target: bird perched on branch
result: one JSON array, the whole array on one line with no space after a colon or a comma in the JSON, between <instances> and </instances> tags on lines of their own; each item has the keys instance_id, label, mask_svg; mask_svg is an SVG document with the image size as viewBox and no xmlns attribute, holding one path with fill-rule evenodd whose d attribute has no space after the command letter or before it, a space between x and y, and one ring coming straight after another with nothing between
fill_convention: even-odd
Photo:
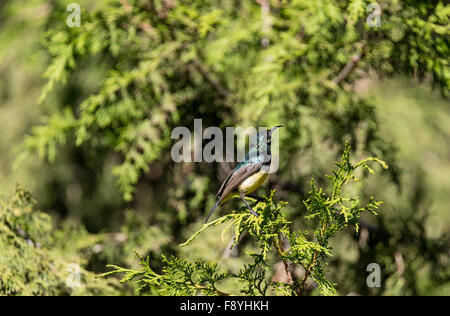
<instances>
[{"instance_id":1,"label":"bird perched on branch","mask_svg":"<svg viewBox=\"0 0 450 316\"><path fill-rule=\"evenodd\" d=\"M242 199L249 211L255 216L259 216L250 206L246 200L245 196L257 190L264 182L267 178L272 156L271 149L271 139L272 133L283 125L279 125L271 128L264 133L258 133L256 139L256 144L251 145L249 151L245 157L244 161L238 164L229 174L222 184L216 196L218 199L205 220L206 223L216 208L232 198L237 196Z\"/></svg>"}]
</instances>

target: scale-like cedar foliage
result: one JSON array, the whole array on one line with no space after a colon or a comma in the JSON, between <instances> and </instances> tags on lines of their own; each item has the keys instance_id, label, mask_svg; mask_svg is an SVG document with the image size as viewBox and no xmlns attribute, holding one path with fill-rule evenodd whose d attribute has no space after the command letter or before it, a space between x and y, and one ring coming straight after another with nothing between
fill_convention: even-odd
<instances>
[{"instance_id":1,"label":"scale-like cedar foliage","mask_svg":"<svg viewBox=\"0 0 450 316\"><path fill-rule=\"evenodd\" d=\"M100 252L80 264L86 270L102 272L106 263L132 267L134 260L133 249L151 259L145 265L158 273L169 294L183 293L169 276L179 270L186 278L192 270L203 271L188 290L217 294L216 281L228 281L222 276L227 267L194 260L186 248L175 246L211 206L225 167L200 164L175 164L170 160L171 130L178 125L192 127L193 118L202 118L205 126L271 126L282 123L286 126L281 134L281 166L269 184L278 188L283 197L255 205L258 210L285 211L276 219L269 217L274 232L285 232L293 252L282 253L285 259L303 266L320 286L323 293L330 294L337 282L339 294L415 294L444 293L449 290L448 253L449 233L430 238L428 208L440 193L423 178L422 162L398 161L391 135L379 136L384 122L380 120L372 99L354 92L363 79L399 75L420 80L438 89L444 97L449 95L449 6L443 1L381 0L381 27L367 26L369 0L320 1L302 0L199 0L133 0L75 1L81 5L81 28L68 28L66 1L28 0L0 1L0 99L3 107L0 172L10 165L10 149L29 126L34 125L23 142L16 166L26 179L36 183L33 192L39 191L38 199L49 206L46 210L77 218L92 231L108 230L108 236L101 235L104 241L86 248L88 254L95 246ZM66 260L57 257L61 269L50 271L48 259L35 246L13 248L13 238L6 238L0 246L8 250L0 258L7 261L5 269L22 269L12 276L9 270L0 274L9 285L0 292L11 294L70 294L61 287ZM322 176L344 142L349 141L357 157L377 156L388 162L391 181L378 176L376 190L373 185L351 185L349 194L340 192L338 181L321 197ZM241 255L233 259L244 267L235 279L242 280L241 293L252 295L274 290L288 294L301 290L303 294L311 290L293 277L294 286L266 283L270 270L281 257L270 242L277 237L265 235L254 239L263 247L250 258ZM340 254L329 258L327 240L346 224L357 225L357 201L338 200L340 196L362 196L365 201L373 191L386 195L384 211L371 223L364 222L359 236L350 233L354 258L343 258L346 250L334 249ZM201 257L221 251L214 227L209 226L195 255ZM368 289L365 283L365 265L378 261L382 267L383 287ZM34 282L26 283L25 275L36 276L34 264L44 266L45 287L37 289ZM446 135L443 120L434 121L423 128ZM78 229L63 227L46 231L56 239ZM290 218L289 231L318 231L313 235L287 234L285 219ZM234 223L234 215L254 220L241 210L225 218ZM23 252L33 265L27 267L16 255ZM162 253L175 253L161 264L155 259ZM86 235L80 233L66 248L83 241ZM304 191L311 177L316 179L308 196ZM126 206L121 197L130 202L134 210L123 215ZM47 220L39 220L38 226L30 225L30 231L40 230ZM28 170L21 161L27 157L34 169ZM65 253L56 245L44 251ZM345 177L349 169L339 166L343 173L331 177ZM112 169L119 189L113 188ZM52 163L38 162L37 155ZM262 265L266 253L269 267ZM249 230L261 227L255 221ZM303 221L305 211L312 220ZM332 206L340 209L338 214L332 212ZM44 83L37 79L44 72ZM290 204L274 203L286 199Z\"/></svg>"},{"instance_id":2,"label":"scale-like cedar foliage","mask_svg":"<svg viewBox=\"0 0 450 316\"><path fill-rule=\"evenodd\" d=\"M174 126L191 126L194 117L203 118L205 124L269 126L279 122L287 122L281 143L286 154L305 147L315 146L328 139L340 145L349 136L355 144L357 129L366 136L362 149L385 156L393 150L379 138L375 129L377 118L370 103L353 92L352 85L363 74L374 70L379 77L398 73L415 74L420 77L429 76L434 84L446 95L450 84L448 61L448 8L438 1L386 1L382 3L381 27L369 27L366 22L369 14L366 9L370 1L312 1L306 0L284 1L157 1L125 0L108 3L92 11L83 10L81 28L69 28L63 22L52 27L46 35L46 46L50 59L45 76L48 80L41 96L42 103L57 89L67 82L73 72L86 60L94 58L106 64L108 71L97 90L72 109L65 109L49 118L46 124L35 128L25 142L26 147L53 161L59 145L70 139L80 145L88 143L90 147L100 149L105 147L123 154L123 161L113 169L125 200L131 200L134 189L143 172L148 172L150 163L168 154L171 145L170 134ZM263 2L269 6L269 13L262 9ZM56 10L55 17L61 18L61 12Z\"/></svg>"},{"instance_id":3,"label":"scale-like cedar foliage","mask_svg":"<svg viewBox=\"0 0 450 316\"><path fill-rule=\"evenodd\" d=\"M104 282L95 279L95 274L81 267L87 263L87 254L93 246L103 239L102 235L92 235L72 224L68 224L59 230L54 228L50 215L33 209L34 202L29 192L17 187L15 194L0 202L0 294L7 295L110 295L118 294L116 283L113 279Z\"/></svg>"},{"instance_id":4,"label":"scale-like cedar foliage","mask_svg":"<svg viewBox=\"0 0 450 316\"><path fill-rule=\"evenodd\" d=\"M128 282L136 278L141 292L153 287L169 295L194 295L200 293L207 295L267 295L269 287L279 294L288 295L302 295L310 276L314 279L321 293L325 295L335 294L335 285L326 278L327 257L332 255L328 240L345 227L354 226L358 232L358 224L361 213L366 212L374 213L382 202L371 199L365 204L360 202L357 196L346 197L342 192L343 185L351 181L358 181L354 174L356 168L363 167L374 173L367 163L373 160L388 168L384 162L376 158L368 158L353 165L350 161L350 146L346 146L340 162L336 164L338 168L329 176L331 183L329 193L312 183L308 197L304 202L307 209L307 219L314 219L318 221L318 228L315 232L301 231L292 231L289 227L291 223L281 212L286 205L285 201L278 203L273 200L273 193L262 202L257 202L254 208L261 216L253 216L245 207L206 224L180 247L189 244L210 226L226 224L224 231L234 229L234 241L230 247L235 247L246 232L258 246L259 251L248 253L253 262L243 267L239 273L220 272L217 263L199 260L190 262L183 259L162 257L164 266L160 275L150 268L149 258L141 259L142 270L133 270L110 265L113 270L102 275L106 276L116 273L126 273L120 282ZM267 282L266 272L271 271L271 267L267 262L267 254L274 250L284 265L289 282ZM224 293L217 288L217 283L228 277L238 279L241 284L240 293ZM304 268L303 276L299 279L292 269L291 264L298 264ZM283 249L283 238L289 240L289 249Z\"/></svg>"}]
</instances>

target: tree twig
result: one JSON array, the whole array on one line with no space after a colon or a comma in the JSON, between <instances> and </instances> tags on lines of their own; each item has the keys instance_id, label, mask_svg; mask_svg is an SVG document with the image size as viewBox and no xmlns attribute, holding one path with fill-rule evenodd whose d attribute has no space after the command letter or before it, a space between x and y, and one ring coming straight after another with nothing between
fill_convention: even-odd
<instances>
[{"instance_id":1,"label":"tree twig","mask_svg":"<svg viewBox=\"0 0 450 316\"><path fill-rule=\"evenodd\" d=\"M333 80L334 83L338 85L339 84L343 81L354 68L356 65L361 59L364 53L364 45L362 45L361 49L360 47L360 52L353 55L350 59L345 66Z\"/></svg>"},{"instance_id":2,"label":"tree twig","mask_svg":"<svg viewBox=\"0 0 450 316\"><path fill-rule=\"evenodd\" d=\"M307 269L306 268L305 273L300 283L299 289L298 291L298 295L301 296L305 286L308 278L311 273L313 267L315 266L317 258L318 252L319 251L316 251L313 256L313 258Z\"/></svg>"},{"instance_id":3,"label":"tree twig","mask_svg":"<svg viewBox=\"0 0 450 316\"><path fill-rule=\"evenodd\" d=\"M299 289L298 291L298 295L301 296L303 291L306 284L306 282L313 269L316 264L317 258L319 251L316 250L313 255L313 257L310 263L306 269L305 268L305 273L300 283ZM321 237L318 244L322 244L322 240L323 236L328 224L327 222L324 222L321 228Z\"/></svg>"},{"instance_id":4,"label":"tree twig","mask_svg":"<svg viewBox=\"0 0 450 316\"><path fill-rule=\"evenodd\" d=\"M297 279L290 266L289 262L288 262L283 258L284 252L281 238L281 234L279 232L277 240L274 243L274 245L282 262L284 266L287 278L287 283L290 284L294 285L296 283Z\"/></svg>"},{"instance_id":5,"label":"tree twig","mask_svg":"<svg viewBox=\"0 0 450 316\"><path fill-rule=\"evenodd\" d=\"M201 62L196 59L195 59L191 61L193 62L192 63L198 72L216 89L223 97L227 98L231 93L230 91L217 80L210 75L210 71L207 70L205 66L200 63Z\"/></svg>"}]
</instances>

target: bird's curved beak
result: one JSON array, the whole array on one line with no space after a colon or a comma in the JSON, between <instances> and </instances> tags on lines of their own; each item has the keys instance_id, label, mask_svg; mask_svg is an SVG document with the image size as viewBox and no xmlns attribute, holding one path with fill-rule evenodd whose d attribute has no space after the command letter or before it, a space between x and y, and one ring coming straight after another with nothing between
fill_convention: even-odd
<instances>
[{"instance_id":1,"label":"bird's curved beak","mask_svg":"<svg viewBox=\"0 0 450 316\"><path fill-rule=\"evenodd\" d=\"M270 130L270 134L271 134L277 129L281 127L283 127L283 125L279 125L272 127Z\"/></svg>"}]
</instances>

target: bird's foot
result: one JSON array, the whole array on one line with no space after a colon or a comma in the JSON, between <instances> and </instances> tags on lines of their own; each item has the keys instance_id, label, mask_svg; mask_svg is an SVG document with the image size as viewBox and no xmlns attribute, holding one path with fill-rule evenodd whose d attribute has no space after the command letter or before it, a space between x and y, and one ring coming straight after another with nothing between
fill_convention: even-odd
<instances>
[{"instance_id":1,"label":"bird's foot","mask_svg":"<svg viewBox=\"0 0 450 316\"><path fill-rule=\"evenodd\" d=\"M242 197L242 201L243 200L245 204L248 209L254 216L259 217L259 214L255 212L245 199L245 197Z\"/></svg>"}]
</instances>

